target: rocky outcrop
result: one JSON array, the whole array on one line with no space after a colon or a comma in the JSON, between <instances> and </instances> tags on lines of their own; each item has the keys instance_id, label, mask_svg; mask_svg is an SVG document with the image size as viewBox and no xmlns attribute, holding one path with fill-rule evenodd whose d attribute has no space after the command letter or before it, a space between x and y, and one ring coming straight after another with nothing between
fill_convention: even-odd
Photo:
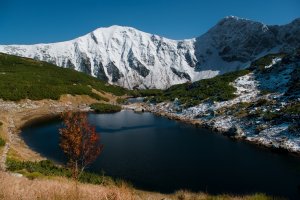
<instances>
[{"instance_id":1,"label":"rocky outcrop","mask_svg":"<svg viewBox=\"0 0 300 200\"><path fill-rule=\"evenodd\" d=\"M114 83L118 81L122 76L123 78L123 75L116 66L113 62L111 62L106 66L108 75L110 75L111 79L112 82Z\"/></svg>"}]
</instances>

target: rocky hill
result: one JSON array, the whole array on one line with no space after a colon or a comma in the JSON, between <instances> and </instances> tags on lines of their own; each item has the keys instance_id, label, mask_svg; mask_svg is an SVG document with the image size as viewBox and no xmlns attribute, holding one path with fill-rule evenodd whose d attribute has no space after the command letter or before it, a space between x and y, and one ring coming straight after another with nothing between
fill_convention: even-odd
<instances>
[{"instance_id":1,"label":"rocky hill","mask_svg":"<svg viewBox=\"0 0 300 200\"><path fill-rule=\"evenodd\" d=\"M181 84L170 88L159 95L146 98L146 104L144 104L146 110L177 119L194 123L223 133L231 137L243 139L277 149L284 149L293 152L300 153L300 50L287 54L269 54L253 62L248 70L244 70L217 76L212 79L202 80L192 83Z\"/></svg>"}]
</instances>

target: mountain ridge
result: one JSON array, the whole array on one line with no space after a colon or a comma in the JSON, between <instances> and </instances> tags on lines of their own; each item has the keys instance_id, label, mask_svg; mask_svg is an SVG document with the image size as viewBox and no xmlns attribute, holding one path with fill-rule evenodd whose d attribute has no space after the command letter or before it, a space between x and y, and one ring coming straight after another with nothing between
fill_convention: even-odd
<instances>
[{"instance_id":1,"label":"mountain ridge","mask_svg":"<svg viewBox=\"0 0 300 200\"><path fill-rule=\"evenodd\" d=\"M45 44L43 43L32 45L0 45L0 52L26 57L32 58L52 63L62 67L76 69L74 70L81 71L110 83L131 89L138 88L155 88L164 89L176 84L210 78L228 72L247 68L252 61L269 53L277 53L283 51L289 51L300 47L300 18L294 20L290 23L285 25L266 25L262 23L232 16L229 16L222 19L214 26L201 36L190 39L180 40L174 40L141 31L131 27L114 25L109 27L99 28L89 33L74 39L62 42Z\"/></svg>"}]
</instances>

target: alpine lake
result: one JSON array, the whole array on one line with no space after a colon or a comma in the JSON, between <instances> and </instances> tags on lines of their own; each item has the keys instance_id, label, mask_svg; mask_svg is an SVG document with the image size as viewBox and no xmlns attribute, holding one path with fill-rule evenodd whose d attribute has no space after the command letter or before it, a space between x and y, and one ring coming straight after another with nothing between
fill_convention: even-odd
<instances>
[{"instance_id":1,"label":"alpine lake","mask_svg":"<svg viewBox=\"0 0 300 200\"><path fill-rule=\"evenodd\" d=\"M212 194L235 194L240 195L244 194L261 193L294 199L300 199L300 157L284 152L277 152L242 141L234 140L215 132L158 116L151 113L136 113L127 109L117 113L109 114L100 114L92 113L88 114L89 121L101 135L101 143L105 146L98 159L86 170L98 173L104 172L109 176L130 182L136 188L165 193L169 193L183 189L196 192L200 191ZM59 145L59 128L63 126L59 118L41 122L37 122L26 127L22 131L21 137L29 147L43 156L58 163L65 163L66 159Z\"/></svg>"}]
</instances>

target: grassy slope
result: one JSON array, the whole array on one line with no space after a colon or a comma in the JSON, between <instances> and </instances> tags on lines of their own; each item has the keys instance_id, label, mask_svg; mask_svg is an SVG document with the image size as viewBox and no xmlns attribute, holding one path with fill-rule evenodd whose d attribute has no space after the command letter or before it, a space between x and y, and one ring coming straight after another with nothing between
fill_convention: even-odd
<instances>
[{"instance_id":1,"label":"grassy slope","mask_svg":"<svg viewBox=\"0 0 300 200\"><path fill-rule=\"evenodd\" d=\"M18 196L33 190L35 191L29 199L65 199L69 196L73 198L78 195L81 197L77 199L105 199L104 196L108 195L107 193L97 192L95 191L100 191L113 190L113 192L120 194L112 198L107 199L163 199L165 198L170 199L250 199L263 200L272 198L262 194L255 194L247 196L220 195L214 196L203 193L193 193L186 191L179 191L174 194L167 195L153 192L139 191L135 189L127 183L119 180L114 180L105 176L84 172L77 184L80 188L80 191L76 190L75 183L70 180L71 174L69 170L61 167L56 166L51 162L46 160L38 162L22 162L15 160L8 160L8 170L22 174L30 180L22 178L22 179L4 174L0 172L0 187L5 188L0 193L0 200L1 196L5 199L14 199ZM66 187L70 190L57 190L62 187ZM40 190L45 190L44 193L39 193ZM48 186L55 184L53 188ZM22 190L17 189L21 186ZM22 182L26 182L26 184L22 184ZM9 187L5 187L8 185L12 185ZM25 186L29 184L29 188ZM83 183L90 183L88 184L81 184ZM63 194L66 196L60 196Z\"/></svg>"},{"instance_id":2,"label":"grassy slope","mask_svg":"<svg viewBox=\"0 0 300 200\"><path fill-rule=\"evenodd\" d=\"M135 91L131 91L132 96L144 96L153 97L148 99L154 102L171 101L175 100L175 98L178 98L180 103L184 104L188 107L193 106L199 104L204 100L221 101L229 100L235 97L234 92L237 90L229 83L234 81L235 79L248 73L253 70L257 70L261 72L267 71L264 67L271 64L274 58L282 58L284 63L289 62L288 56L283 53L278 53L276 54L269 54L252 62L248 70L242 70L228 73L214 77L209 79L205 79L191 83L187 83L175 85L166 90L159 90L155 89ZM299 85L297 81L292 84L293 90L297 90ZM300 48L297 52L298 56L300 55ZM261 92L267 92L266 90Z\"/></svg>"},{"instance_id":3,"label":"grassy slope","mask_svg":"<svg viewBox=\"0 0 300 200\"><path fill-rule=\"evenodd\" d=\"M100 96L92 92L92 88L97 90L111 93L118 96L126 94L126 90L117 86L108 85L107 83L85 74L74 70L61 68L51 64L44 62L37 61L32 59L18 57L0 53L0 98L7 100L11 100L15 101L27 98L32 100L49 99L58 99L62 94L83 95L88 95L97 99L102 99Z\"/></svg>"},{"instance_id":4,"label":"grassy slope","mask_svg":"<svg viewBox=\"0 0 300 200\"><path fill-rule=\"evenodd\" d=\"M35 180L29 180L23 177L15 177L0 171L0 199L11 200L20 199L29 200L36 199L51 200L49 199L63 200L67 199L90 200L94 199L97 200L101 199L122 200L134 200L136 199L141 200L145 199L152 200L166 199L175 200L186 200L190 199L197 200L225 200L229 199L242 200L268 200L275 199L262 194L258 194L246 196L220 195L214 196L203 193L193 193L186 191L180 191L173 194L163 194L152 192L148 192L136 190L126 184L105 186L101 185L96 185L77 183L71 180L63 178L39 178Z\"/></svg>"}]
</instances>

